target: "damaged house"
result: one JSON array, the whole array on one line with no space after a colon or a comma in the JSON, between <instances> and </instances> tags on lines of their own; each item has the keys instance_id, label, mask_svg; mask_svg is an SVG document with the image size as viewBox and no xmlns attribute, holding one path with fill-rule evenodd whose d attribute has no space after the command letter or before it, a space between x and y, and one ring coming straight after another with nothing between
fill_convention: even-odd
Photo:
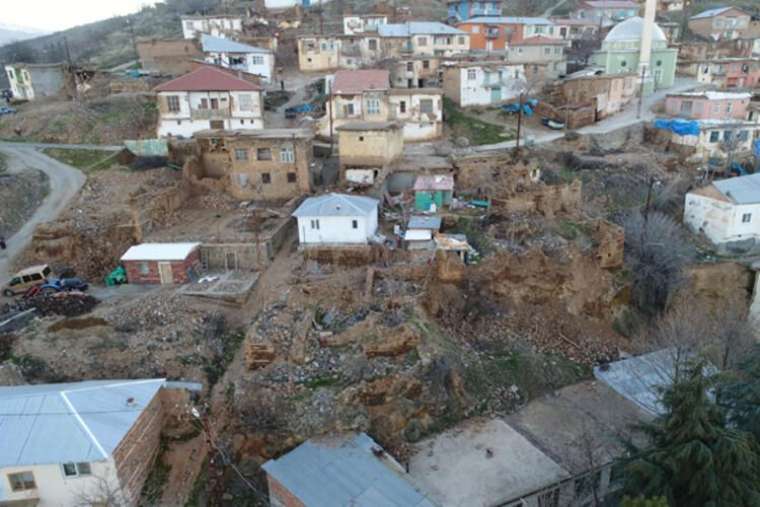
<instances>
[{"instance_id":1,"label":"damaged house","mask_svg":"<svg viewBox=\"0 0 760 507\"><path fill-rule=\"evenodd\" d=\"M136 47L142 69L146 72L174 76L185 74L193 70L193 60L202 59L203 55L195 40L181 39L173 39L143 38L137 40Z\"/></svg>"},{"instance_id":2,"label":"damaged house","mask_svg":"<svg viewBox=\"0 0 760 507\"><path fill-rule=\"evenodd\" d=\"M209 129L230 129L253 130L263 128L263 119L262 90L261 86L237 77L232 71L208 66L202 66L187 74L156 87L159 114L158 137L190 137L197 132Z\"/></svg>"},{"instance_id":3,"label":"damaged house","mask_svg":"<svg viewBox=\"0 0 760 507\"><path fill-rule=\"evenodd\" d=\"M185 162L184 177L194 185L221 189L238 199L250 199L266 201L285 201L311 192L312 188L313 134L308 129L266 129L257 131L243 130L200 131L195 135L196 155Z\"/></svg>"},{"instance_id":4,"label":"damaged house","mask_svg":"<svg viewBox=\"0 0 760 507\"><path fill-rule=\"evenodd\" d=\"M385 174L389 167L403 156L403 149L404 145L402 128L398 122L356 122L348 123L337 128L340 159L341 181L351 184L372 185Z\"/></svg>"},{"instance_id":5,"label":"damaged house","mask_svg":"<svg viewBox=\"0 0 760 507\"><path fill-rule=\"evenodd\" d=\"M237 16L215 15L210 16L192 15L181 16L183 36L186 39L194 39L203 34L209 34L215 37L228 37L238 35L243 32L243 22L241 17Z\"/></svg>"},{"instance_id":6,"label":"damaged house","mask_svg":"<svg viewBox=\"0 0 760 507\"><path fill-rule=\"evenodd\" d=\"M62 92L66 88L67 72L63 63L49 64L35 64L17 63L4 66L14 100L32 101L38 98L54 96Z\"/></svg>"}]
</instances>

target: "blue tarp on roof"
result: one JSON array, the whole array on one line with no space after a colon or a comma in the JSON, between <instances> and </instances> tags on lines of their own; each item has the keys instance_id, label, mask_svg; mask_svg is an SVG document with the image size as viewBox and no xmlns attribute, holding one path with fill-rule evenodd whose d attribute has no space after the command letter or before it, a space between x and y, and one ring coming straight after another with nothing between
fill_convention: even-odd
<instances>
[{"instance_id":1,"label":"blue tarp on roof","mask_svg":"<svg viewBox=\"0 0 760 507\"><path fill-rule=\"evenodd\" d=\"M753 152L756 157L760 157L760 139L756 140L755 139L753 146Z\"/></svg>"},{"instance_id":2,"label":"blue tarp on roof","mask_svg":"<svg viewBox=\"0 0 760 507\"><path fill-rule=\"evenodd\" d=\"M681 136L689 135L698 136L700 133L700 126L698 121L692 121L676 119L657 119L654 123L655 128L660 129L669 130Z\"/></svg>"}]
</instances>

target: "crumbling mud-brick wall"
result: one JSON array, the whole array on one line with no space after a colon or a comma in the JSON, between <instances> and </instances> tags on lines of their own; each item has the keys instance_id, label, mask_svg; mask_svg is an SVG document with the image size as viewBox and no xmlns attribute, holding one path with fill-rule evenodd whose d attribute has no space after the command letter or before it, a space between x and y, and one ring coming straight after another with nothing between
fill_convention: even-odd
<instances>
[{"instance_id":1,"label":"crumbling mud-brick wall","mask_svg":"<svg viewBox=\"0 0 760 507\"><path fill-rule=\"evenodd\" d=\"M559 213L575 214L579 212L582 204L582 183L579 179L567 184L549 185L538 185L531 189L521 192L517 192L504 198L493 199L491 204L508 212L538 213L548 218L552 218Z\"/></svg>"},{"instance_id":2,"label":"crumbling mud-brick wall","mask_svg":"<svg viewBox=\"0 0 760 507\"><path fill-rule=\"evenodd\" d=\"M596 252L596 256L600 266L605 269L614 269L622 267L624 262L624 244L625 234L623 228L606 220L600 219L594 222L593 226L592 237L597 245Z\"/></svg>"},{"instance_id":3,"label":"crumbling mud-brick wall","mask_svg":"<svg viewBox=\"0 0 760 507\"><path fill-rule=\"evenodd\" d=\"M538 165L526 158L516 157L512 154L498 153L500 154L477 155L458 158L454 160L456 188L458 192L466 192L487 193L495 195L512 193L531 186L539 181L541 173Z\"/></svg>"}]
</instances>

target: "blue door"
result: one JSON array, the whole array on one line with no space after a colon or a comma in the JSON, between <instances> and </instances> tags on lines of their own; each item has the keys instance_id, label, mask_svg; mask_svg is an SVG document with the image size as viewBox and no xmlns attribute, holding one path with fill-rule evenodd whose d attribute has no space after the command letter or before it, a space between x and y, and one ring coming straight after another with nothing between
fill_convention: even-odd
<instances>
[{"instance_id":1,"label":"blue door","mask_svg":"<svg viewBox=\"0 0 760 507\"><path fill-rule=\"evenodd\" d=\"M491 90L491 103L497 103L501 101L502 100L501 87L499 86L494 86Z\"/></svg>"}]
</instances>

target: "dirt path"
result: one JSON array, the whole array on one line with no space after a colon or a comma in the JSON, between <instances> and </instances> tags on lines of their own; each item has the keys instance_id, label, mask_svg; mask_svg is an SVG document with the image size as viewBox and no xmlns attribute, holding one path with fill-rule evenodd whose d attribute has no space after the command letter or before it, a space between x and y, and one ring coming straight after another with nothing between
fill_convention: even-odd
<instances>
[{"instance_id":1,"label":"dirt path","mask_svg":"<svg viewBox=\"0 0 760 507\"><path fill-rule=\"evenodd\" d=\"M12 173L18 173L28 168L40 170L48 176L50 185L50 192L32 216L22 228L7 240L8 248L0 254L0 285L5 284L11 275L11 265L13 260L30 242L35 228L38 224L56 219L84 184L86 178L82 172L72 167L57 161L39 152L39 145L16 143L0 143L0 151L8 155L8 171Z\"/></svg>"}]
</instances>

